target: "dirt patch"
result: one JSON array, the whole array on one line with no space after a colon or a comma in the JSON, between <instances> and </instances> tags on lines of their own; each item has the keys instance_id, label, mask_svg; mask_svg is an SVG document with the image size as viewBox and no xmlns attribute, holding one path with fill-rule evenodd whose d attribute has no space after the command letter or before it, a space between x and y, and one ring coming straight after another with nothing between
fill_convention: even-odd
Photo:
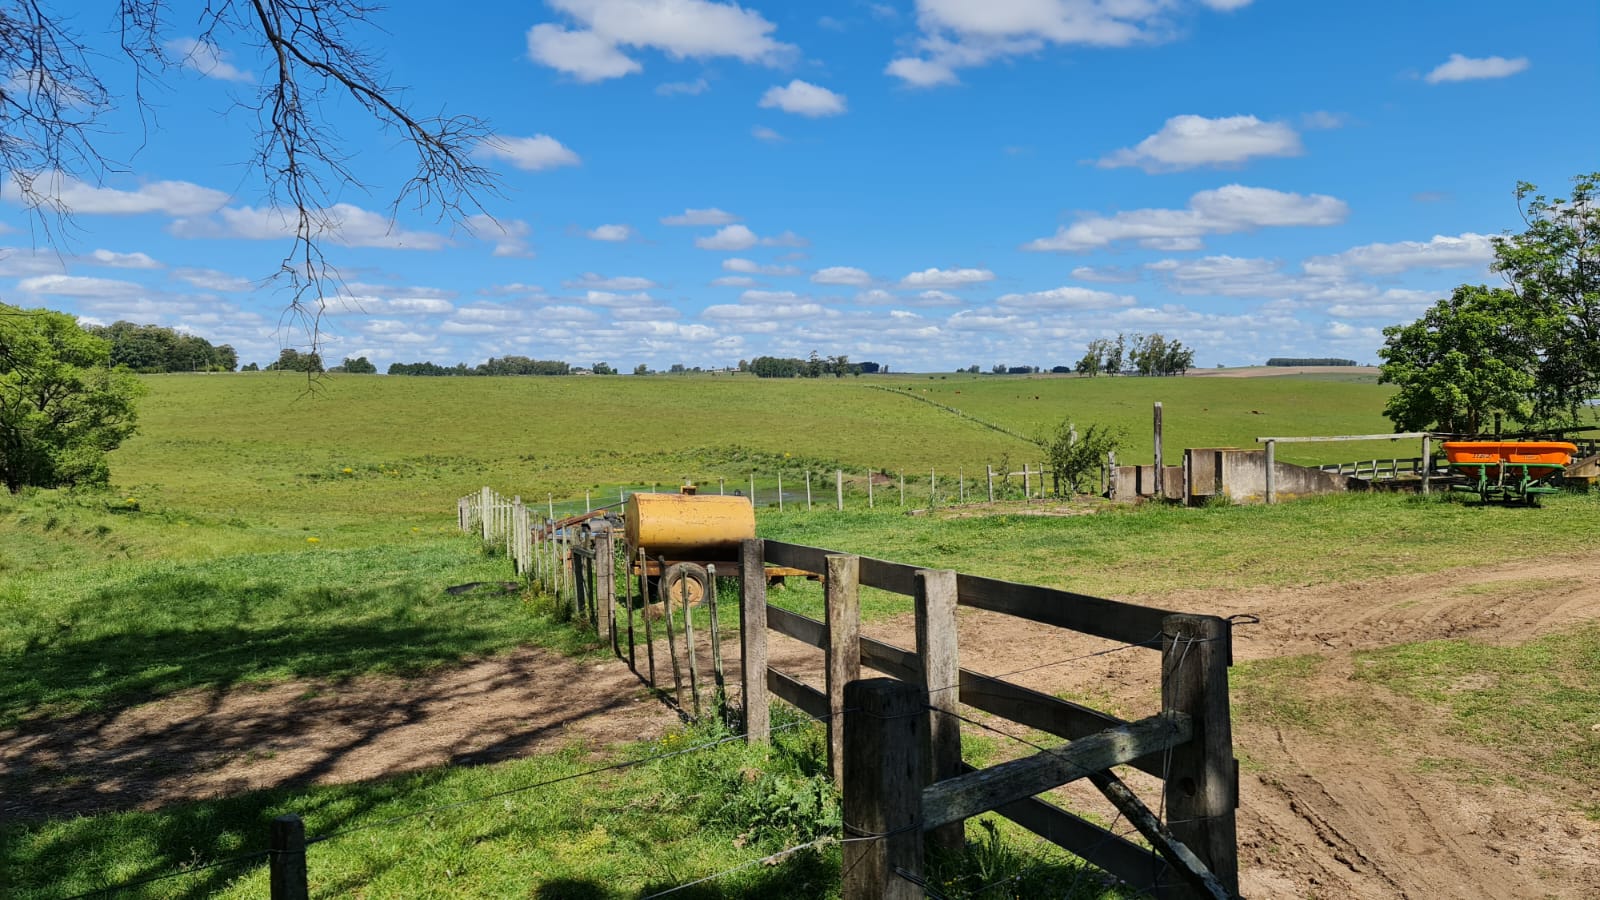
<instances>
[{"instance_id":1,"label":"dirt patch","mask_svg":"<svg viewBox=\"0 0 1600 900\"><path fill-rule=\"evenodd\" d=\"M1383 898L1590 898L1600 894L1600 825L1575 810L1575 803L1600 803L1597 785L1557 785L1530 778L1506 784L1507 763L1485 748L1466 745L1449 734L1438 709L1353 679L1352 651L1439 638L1466 638L1493 643L1518 643L1600 618L1600 554L1356 583L1239 591L1194 591L1162 598L1166 608L1222 615L1253 612L1262 622L1235 628L1236 659L1263 659L1311 654L1324 659L1312 676L1294 682L1312 708L1336 708L1369 719L1322 731L1254 723L1246 711L1236 710L1235 745L1243 764L1239 826L1243 894L1250 897ZM1119 650L1108 642L996 614L963 608L958 623L963 666L1133 719L1159 709L1159 655L1144 649ZM779 637L771 648L771 664L822 685L820 651ZM902 646L914 644L914 622L906 616L864 627L865 634ZM1109 811L1091 788L1065 791L1070 804L1111 821ZM1140 791L1153 791L1154 783L1131 772L1130 782ZM1443 759L1474 775L1466 777L1436 765Z\"/></svg>"},{"instance_id":2,"label":"dirt patch","mask_svg":"<svg viewBox=\"0 0 1600 900\"><path fill-rule=\"evenodd\" d=\"M657 736L677 718L653 700L625 667L616 661L580 662L536 648L527 648L416 679L366 677L335 681L297 681L188 692L136 707L37 723L0 735L0 818L30 818L159 806L287 785L354 782L447 764L479 764L582 743L596 747Z\"/></svg>"}]
</instances>

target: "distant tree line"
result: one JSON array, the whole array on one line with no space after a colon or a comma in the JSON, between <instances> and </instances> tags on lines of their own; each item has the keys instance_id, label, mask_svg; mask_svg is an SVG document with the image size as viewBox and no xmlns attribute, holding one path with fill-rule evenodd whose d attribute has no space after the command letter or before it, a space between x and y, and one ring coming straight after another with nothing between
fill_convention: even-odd
<instances>
[{"instance_id":1,"label":"distant tree line","mask_svg":"<svg viewBox=\"0 0 1600 900\"><path fill-rule=\"evenodd\" d=\"M108 326L87 326L84 331L108 342L110 346L110 365L123 366L142 374L201 371L210 372L231 372L238 366L238 356L234 349L226 344L215 346L200 336L178 333L174 329L155 325L138 325L124 320Z\"/></svg>"},{"instance_id":2,"label":"distant tree line","mask_svg":"<svg viewBox=\"0 0 1600 900\"><path fill-rule=\"evenodd\" d=\"M806 359L761 356L749 361L740 361L740 371L748 371L761 378L789 378L796 377L819 378L826 374L841 377L847 375L874 374L888 371L887 367L874 362L851 363L846 355L822 357L815 351Z\"/></svg>"},{"instance_id":3,"label":"distant tree line","mask_svg":"<svg viewBox=\"0 0 1600 900\"><path fill-rule=\"evenodd\" d=\"M1359 364L1354 360L1339 358L1287 358L1275 357L1267 360L1265 365L1271 367L1301 367L1324 366L1355 366Z\"/></svg>"},{"instance_id":4,"label":"distant tree line","mask_svg":"<svg viewBox=\"0 0 1600 900\"><path fill-rule=\"evenodd\" d=\"M387 370L388 375L440 376L566 375L572 374L570 365L563 361L537 360L521 356L509 356L500 358L491 358L486 362L470 369L463 362L451 367L441 366L431 362L407 363L392 363Z\"/></svg>"},{"instance_id":5,"label":"distant tree line","mask_svg":"<svg viewBox=\"0 0 1600 900\"><path fill-rule=\"evenodd\" d=\"M262 371L286 371L316 373L325 372L323 361L317 352L302 353L291 348L286 348L280 351L280 356L278 360L264 367ZM254 371L253 367L246 367L246 371Z\"/></svg>"},{"instance_id":6,"label":"distant tree line","mask_svg":"<svg viewBox=\"0 0 1600 900\"><path fill-rule=\"evenodd\" d=\"M1097 339L1089 344L1085 355L1075 366L1077 373L1091 376L1129 374L1145 376L1166 376L1181 375L1194 365L1194 350L1175 340L1169 340L1159 333L1132 335L1131 339L1119 333L1115 340Z\"/></svg>"}]
</instances>

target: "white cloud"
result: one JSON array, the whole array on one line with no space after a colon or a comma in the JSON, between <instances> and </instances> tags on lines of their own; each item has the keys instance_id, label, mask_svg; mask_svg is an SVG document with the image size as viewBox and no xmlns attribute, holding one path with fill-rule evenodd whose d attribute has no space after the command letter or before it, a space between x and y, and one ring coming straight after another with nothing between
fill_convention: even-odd
<instances>
[{"instance_id":1,"label":"white cloud","mask_svg":"<svg viewBox=\"0 0 1600 900\"><path fill-rule=\"evenodd\" d=\"M826 310L819 304L811 302L773 302L769 300L758 304L754 303L729 304L709 306L701 312L701 318L724 320L787 320L820 318L826 314Z\"/></svg>"},{"instance_id":2,"label":"white cloud","mask_svg":"<svg viewBox=\"0 0 1600 900\"><path fill-rule=\"evenodd\" d=\"M204 290L227 292L240 292L250 290L252 286L250 281L218 270L205 268L182 267L172 271L172 276Z\"/></svg>"},{"instance_id":3,"label":"white cloud","mask_svg":"<svg viewBox=\"0 0 1600 900\"><path fill-rule=\"evenodd\" d=\"M330 240L343 246L417 250L439 250L451 244L445 235L429 232L414 232L397 229L387 216L351 205L341 203L315 213L322 223L322 231ZM296 220L283 209L244 207L219 210L215 216L201 219L178 218L168 227L171 234L182 238L207 238L280 239L295 234Z\"/></svg>"},{"instance_id":4,"label":"white cloud","mask_svg":"<svg viewBox=\"0 0 1600 900\"><path fill-rule=\"evenodd\" d=\"M1301 124L1303 128L1310 130L1327 130L1343 127L1347 121L1347 116L1327 111L1314 111L1301 116Z\"/></svg>"},{"instance_id":5,"label":"white cloud","mask_svg":"<svg viewBox=\"0 0 1600 900\"><path fill-rule=\"evenodd\" d=\"M145 184L132 191L94 186L65 173L52 173L35 178L33 190L45 195L71 213L81 215L130 215L158 213L174 216L204 215L222 208L229 200L228 194L184 181L161 181ZM14 181L8 180L0 187L0 198L15 203L22 202L20 190Z\"/></svg>"},{"instance_id":6,"label":"white cloud","mask_svg":"<svg viewBox=\"0 0 1600 900\"><path fill-rule=\"evenodd\" d=\"M254 84L255 78L250 72L239 69L227 61L230 55L212 43L185 37L167 41L167 49L180 56L182 65L208 78Z\"/></svg>"},{"instance_id":7,"label":"white cloud","mask_svg":"<svg viewBox=\"0 0 1600 900\"><path fill-rule=\"evenodd\" d=\"M752 127L751 132L752 137L767 143L784 143L788 140L784 135L769 127L759 125Z\"/></svg>"},{"instance_id":8,"label":"white cloud","mask_svg":"<svg viewBox=\"0 0 1600 900\"><path fill-rule=\"evenodd\" d=\"M784 277L798 275L799 271L796 267L784 265L763 265L751 260L736 257L723 260L721 265L724 270L737 273Z\"/></svg>"},{"instance_id":9,"label":"white cloud","mask_svg":"<svg viewBox=\"0 0 1600 900\"><path fill-rule=\"evenodd\" d=\"M749 276L738 275L734 276L722 276L714 279L709 283L713 286L726 287L738 287L745 288L754 286L758 283L756 279Z\"/></svg>"},{"instance_id":10,"label":"white cloud","mask_svg":"<svg viewBox=\"0 0 1600 900\"><path fill-rule=\"evenodd\" d=\"M955 295L943 290L926 290L917 294L918 298L928 304L943 304L959 302L960 298Z\"/></svg>"},{"instance_id":11,"label":"white cloud","mask_svg":"<svg viewBox=\"0 0 1600 900\"><path fill-rule=\"evenodd\" d=\"M1168 40L1181 32L1172 15L1177 4L1166 0L916 0L917 21L921 31L914 53L894 59L885 71L912 86L926 87L957 82L957 69L984 65L997 59L1032 54L1050 46L1122 47ZM1201 0L1205 6L1218 11L1229 11L1245 5L1250 0Z\"/></svg>"},{"instance_id":12,"label":"white cloud","mask_svg":"<svg viewBox=\"0 0 1600 900\"><path fill-rule=\"evenodd\" d=\"M1152 173L1177 171L1202 166L1234 166L1256 157L1286 157L1302 155L1303 150L1298 133L1285 122L1264 122L1250 114L1212 119L1196 115L1180 115L1169 118L1161 129L1131 148L1120 149L1099 160L1097 165L1103 168L1136 166Z\"/></svg>"},{"instance_id":13,"label":"white cloud","mask_svg":"<svg viewBox=\"0 0 1600 900\"><path fill-rule=\"evenodd\" d=\"M702 77L690 82L670 82L659 84L654 91L659 95L665 96L680 95L698 95L708 91L710 86L708 80Z\"/></svg>"},{"instance_id":14,"label":"white cloud","mask_svg":"<svg viewBox=\"0 0 1600 900\"><path fill-rule=\"evenodd\" d=\"M569 288L602 291L644 291L657 287L657 283L647 278L632 276L606 277L593 273L584 273L581 278L564 281L563 285Z\"/></svg>"},{"instance_id":15,"label":"white cloud","mask_svg":"<svg viewBox=\"0 0 1600 900\"><path fill-rule=\"evenodd\" d=\"M120 280L68 275L43 275L21 279L17 287L20 292L32 294L106 299L135 297L146 293L146 288L136 283Z\"/></svg>"},{"instance_id":16,"label":"white cloud","mask_svg":"<svg viewBox=\"0 0 1600 900\"><path fill-rule=\"evenodd\" d=\"M592 240L606 242L624 242L630 239L634 233L632 227L625 224L603 224L587 232L586 236Z\"/></svg>"},{"instance_id":17,"label":"white cloud","mask_svg":"<svg viewBox=\"0 0 1600 900\"><path fill-rule=\"evenodd\" d=\"M595 82L624 76L641 71L642 66L619 50L616 44L592 31L567 29L555 24L538 24L529 29L526 35L528 55L531 60L566 73L583 82Z\"/></svg>"},{"instance_id":18,"label":"white cloud","mask_svg":"<svg viewBox=\"0 0 1600 900\"><path fill-rule=\"evenodd\" d=\"M721 251L735 251L747 249L758 244L760 240L753 231L744 225L734 224L721 228L712 236L696 238L695 245L702 249Z\"/></svg>"},{"instance_id":19,"label":"white cloud","mask_svg":"<svg viewBox=\"0 0 1600 900\"><path fill-rule=\"evenodd\" d=\"M746 290L740 294L740 301L754 303L781 302L793 301L802 298L795 292L789 291Z\"/></svg>"},{"instance_id":20,"label":"white cloud","mask_svg":"<svg viewBox=\"0 0 1600 900\"><path fill-rule=\"evenodd\" d=\"M734 224L719 229L715 234L695 239L695 245L702 249L718 251L741 251L756 246L801 247L808 245L808 241L790 231L786 231L776 236L761 237L742 224Z\"/></svg>"},{"instance_id":21,"label":"white cloud","mask_svg":"<svg viewBox=\"0 0 1600 900\"><path fill-rule=\"evenodd\" d=\"M757 12L732 3L721 3L708 0L548 0L548 5L569 17L578 27L570 30L557 24L538 24L527 33L529 58L590 83L625 76L643 70L640 63L622 51L622 47L659 50L672 59L730 57L749 63L778 64L793 56L795 48L771 39L776 26Z\"/></svg>"},{"instance_id":22,"label":"white cloud","mask_svg":"<svg viewBox=\"0 0 1600 900\"><path fill-rule=\"evenodd\" d=\"M53 251L32 248L0 247L0 276L26 276L56 274L64 274L65 270L62 257Z\"/></svg>"},{"instance_id":23,"label":"white cloud","mask_svg":"<svg viewBox=\"0 0 1600 900\"><path fill-rule=\"evenodd\" d=\"M1454 52L1446 61L1429 72L1424 79L1429 84L1510 77L1527 69L1531 63L1526 57L1508 58L1496 56L1473 58Z\"/></svg>"},{"instance_id":24,"label":"white cloud","mask_svg":"<svg viewBox=\"0 0 1600 900\"><path fill-rule=\"evenodd\" d=\"M813 283L824 284L859 286L865 286L871 284L872 278L869 273L859 268L842 266L835 266L821 269L814 273L810 279Z\"/></svg>"},{"instance_id":25,"label":"white cloud","mask_svg":"<svg viewBox=\"0 0 1600 900\"><path fill-rule=\"evenodd\" d=\"M538 171L566 166L575 166L581 163L579 155L548 135L540 134L530 137L519 137L503 135L492 135L479 145L478 154L492 158L505 159L518 169L529 171Z\"/></svg>"},{"instance_id":26,"label":"white cloud","mask_svg":"<svg viewBox=\"0 0 1600 900\"><path fill-rule=\"evenodd\" d=\"M842 95L820 86L795 78L786 86L775 86L767 90L759 102L760 108L777 108L790 113L814 118L831 116L843 114L847 110L846 98Z\"/></svg>"},{"instance_id":27,"label":"white cloud","mask_svg":"<svg viewBox=\"0 0 1600 900\"><path fill-rule=\"evenodd\" d=\"M901 280L901 285L910 288L960 288L991 281L995 278L994 272L986 269L965 268L941 270L934 267L922 271L910 273Z\"/></svg>"},{"instance_id":28,"label":"white cloud","mask_svg":"<svg viewBox=\"0 0 1600 900\"><path fill-rule=\"evenodd\" d=\"M327 313L334 315L388 315L407 316L440 315L452 312L455 308L454 304L443 298L420 296L402 296L386 297L373 294L360 293L341 298L341 302L329 304ZM395 323L401 330L408 330L411 326ZM409 292L414 289L392 288Z\"/></svg>"},{"instance_id":29,"label":"white cloud","mask_svg":"<svg viewBox=\"0 0 1600 900\"><path fill-rule=\"evenodd\" d=\"M453 317L456 321L465 322L479 322L504 324L520 322L525 318L522 311L501 306L477 306L458 309Z\"/></svg>"},{"instance_id":30,"label":"white cloud","mask_svg":"<svg viewBox=\"0 0 1600 900\"><path fill-rule=\"evenodd\" d=\"M682 214L663 217L659 220L663 225L674 226L720 226L734 223L739 221L739 217L717 208L698 209L688 208Z\"/></svg>"},{"instance_id":31,"label":"white cloud","mask_svg":"<svg viewBox=\"0 0 1600 900\"><path fill-rule=\"evenodd\" d=\"M1427 242L1407 241L1392 243L1376 243L1352 248L1336 255L1313 257L1304 263L1307 274L1343 274L1354 271L1376 274L1392 274L1412 269L1477 267L1486 266L1494 257L1494 248L1491 236L1468 232L1457 236L1437 235Z\"/></svg>"},{"instance_id":32,"label":"white cloud","mask_svg":"<svg viewBox=\"0 0 1600 900\"><path fill-rule=\"evenodd\" d=\"M1137 281L1140 277L1137 269L1112 266L1091 267L1087 266L1080 266L1073 269L1070 274L1073 278L1084 281L1107 283L1129 283Z\"/></svg>"},{"instance_id":33,"label":"white cloud","mask_svg":"<svg viewBox=\"0 0 1600 900\"><path fill-rule=\"evenodd\" d=\"M1130 296L1071 286L1064 286L1044 291L1006 294L996 298L996 305L1003 308L1024 310L1107 309L1135 306L1136 300Z\"/></svg>"},{"instance_id":34,"label":"white cloud","mask_svg":"<svg viewBox=\"0 0 1600 900\"><path fill-rule=\"evenodd\" d=\"M1148 248L1175 250L1199 249L1204 235L1229 234L1266 227L1335 225L1345 220L1349 207L1337 198L1321 194L1304 195L1234 184L1193 194L1186 209L1142 209L1083 217L1073 224L1059 227L1053 236L1025 243L1021 249L1032 251L1075 252L1102 248L1119 241L1133 240Z\"/></svg>"},{"instance_id":35,"label":"white cloud","mask_svg":"<svg viewBox=\"0 0 1600 900\"><path fill-rule=\"evenodd\" d=\"M527 245L527 238L532 229L525 221L514 219L497 219L486 214L479 213L470 216L462 223L474 237L494 244L493 255L497 257L509 257L532 258L535 254Z\"/></svg>"},{"instance_id":36,"label":"white cloud","mask_svg":"<svg viewBox=\"0 0 1600 900\"><path fill-rule=\"evenodd\" d=\"M122 253L101 249L97 249L81 260L86 263L114 268L143 269L153 269L162 268L163 264L142 252Z\"/></svg>"}]
</instances>

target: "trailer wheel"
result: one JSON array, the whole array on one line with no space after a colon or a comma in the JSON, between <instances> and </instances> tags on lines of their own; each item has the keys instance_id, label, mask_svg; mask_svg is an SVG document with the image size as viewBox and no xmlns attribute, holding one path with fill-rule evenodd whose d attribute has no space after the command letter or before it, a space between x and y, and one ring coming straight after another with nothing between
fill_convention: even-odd
<instances>
[{"instance_id":1,"label":"trailer wheel","mask_svg":"<svg viewBox=\"0 0 1600 900\"><path fill-rule=\"evenodd\" d=\"M678 604L683 603L683 592L687 591L689 603L696 606L702 605L708 592L708 573L704 567L691 563L678 563L667 567L660 578L657 596L662 600Z\"/></svg>"}]
</instances>

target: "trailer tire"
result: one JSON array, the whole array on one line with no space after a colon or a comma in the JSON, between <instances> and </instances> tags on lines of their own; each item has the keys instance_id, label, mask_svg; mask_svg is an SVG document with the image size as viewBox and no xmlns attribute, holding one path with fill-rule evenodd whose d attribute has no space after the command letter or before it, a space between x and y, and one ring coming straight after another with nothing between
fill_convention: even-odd
<instances>
[{"instance_id":1,"label":"trailer tire","mask_svg":"<svg viewBox=\"0 0 1600 900\"><path fill-rule=\"evenodd\" d=\"M666 568L659 580L657 597L664 601L678 603L682 601L681 594L686 588L690 604L696 606L703 605L708 592L709 577L705 568L694 563L677 563Z\"/></svg>"}]
</instances>

